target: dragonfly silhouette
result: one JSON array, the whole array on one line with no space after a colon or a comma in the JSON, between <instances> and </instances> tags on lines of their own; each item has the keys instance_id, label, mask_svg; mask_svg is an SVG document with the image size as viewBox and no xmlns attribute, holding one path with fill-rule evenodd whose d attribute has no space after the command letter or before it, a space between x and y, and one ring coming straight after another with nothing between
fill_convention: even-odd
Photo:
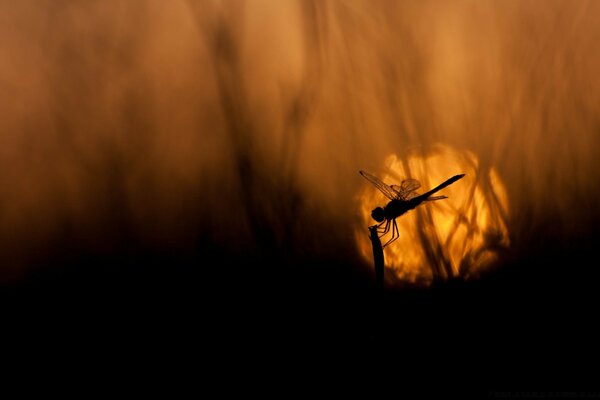
<instances>
[{"instance_id":1,"label":"dragonfly silhouette","mask_svg":"<svg viewBox=\"0 0 600 400\"><path fill-rule=\"evenodd\" d=\"M455 182L465 176L465 174L461 174L453 176L434 188L423 194L416 193L416 190L420 188L421 184L418 180L412 179L406 179L402 181L400 186L396 185L388 185L375 176L362 170L359 173L382 192L382 193L391 200L383 207L378 207L372 210L371 215L374 220L378 222L377 227L378 237L382 237L392 230L392 237L382 246L385 247L400 237L396 218L415 208L424 202L445 199L448 197L443 195L437 196L432 196L433 194Z\"/></svg>"}]
</instances>

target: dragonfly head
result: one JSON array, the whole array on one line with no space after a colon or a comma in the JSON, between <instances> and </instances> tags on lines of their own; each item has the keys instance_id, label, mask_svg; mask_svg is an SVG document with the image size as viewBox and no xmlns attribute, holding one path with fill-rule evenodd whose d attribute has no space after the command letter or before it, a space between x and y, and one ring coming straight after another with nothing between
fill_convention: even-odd
<instances>
[{"instance_id":1,"label":"dragonfly head","mask_svg":"<svg viewBox=\"0 0 600 400\"><path fill-rule=\"evenodd\" d=\"M373 208L371 215L374 220L378 222L383 222L385 218L385 214L383 209L382 207L378 207L374 209Z\"/></svg>"}]
</instances>

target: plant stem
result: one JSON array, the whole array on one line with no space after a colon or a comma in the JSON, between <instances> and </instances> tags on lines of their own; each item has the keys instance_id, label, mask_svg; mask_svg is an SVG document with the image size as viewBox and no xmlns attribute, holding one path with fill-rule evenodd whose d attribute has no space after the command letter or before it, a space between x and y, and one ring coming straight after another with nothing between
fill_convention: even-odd
<instances>
[{"instance_id":1,"label":"plant stem","mask_svg":"<svg viewBox=\"0 0 600 400\"><path fill-rule=\"evenodd\" d=\"M372 243L374 264L376 281L376 289L379 294L383 293L384 270L384 259L383 248L377 232L377 227L378 226L374 225L369 227L370 236L369 236Z\"/></svg>"}]
</instances>

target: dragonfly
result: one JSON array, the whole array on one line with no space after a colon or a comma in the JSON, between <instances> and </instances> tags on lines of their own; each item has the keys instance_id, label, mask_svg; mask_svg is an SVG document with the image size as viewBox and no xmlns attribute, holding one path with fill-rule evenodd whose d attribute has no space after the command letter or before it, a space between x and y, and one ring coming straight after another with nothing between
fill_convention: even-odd
<instances>
[{"instance_id":1,"label":"dragonfly","mask_svg":"<svg viewBox=\"0 0 600 400\"><path fill-rule=\"evenodd\" d=\"M371 211L371 217L377 222L376 227L380 238L391 232L392 236L382 247L386 247L399 238L399 230L395 219L425 202L445 199L449 197L443 195L432 196L437 192L457 181L465 176L465 174L456 175L448 179L434 188L422 194L418 194L417 190L421 187L421 183L415 179L406 179L402 181L400 185L389 185L385 183L377 177L360 169L359 173L391 200L383 207L377 207Z\"/></svg>"}]
</instances>

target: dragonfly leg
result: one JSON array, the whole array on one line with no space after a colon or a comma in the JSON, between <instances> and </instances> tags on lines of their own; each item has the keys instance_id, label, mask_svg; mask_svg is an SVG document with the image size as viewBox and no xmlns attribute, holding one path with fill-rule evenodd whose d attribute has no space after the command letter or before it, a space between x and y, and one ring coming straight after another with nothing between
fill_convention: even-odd
<instances>
[{"instance_id":1,"label":"dragonfly leg","mask_svg":"<svg viewBox=\"0 0 600 400\"><path fill-rule=\"evenodd\" d=\"M388 220L385 221L379 224L378 229L379 234L380 232L380 238L389 232L390 225L390 221ZM384 225L383 229L381 229L381 226Z\"/></svg>"},{"instance_id":2,"label":"dragonfly leg","mask_svg":"<svg viewBox=\"0 0 600 400\"><path fill-rule=\"evenodd\" d=\"M389 233L391 226L391 238L382 246L384 247L391 243L396 237L397 227L395 219L393 220L387 220L385 223L385 227L380 235L380 237L382 237Z\"/></svg>"},{"instance_id":3,"label":"dragonfly leg","mask_svg":"<svg viewBox=\"0 0 600 400\"><path fill-rule=\"evenodd\" d=\"M399 231L396 220L393 220L392 223L392 235L391 239L387 242L386 243L383 247L385 247L387 246L399 238Z\"/></svg>"},{"instance_id":4,"label":"dragonfly leg","mask_svg":"<svg viewBox=\"0 0 600 400\"><path fill-rule=\"evenodd\" d=\"M388 245L390 244L394 237L394 233L395 233L393 226L393 223L394 222L390 223L392 230L392 231L390 239L385 242L382 247L384 248Z\"/></svg>"}]
</instances>

